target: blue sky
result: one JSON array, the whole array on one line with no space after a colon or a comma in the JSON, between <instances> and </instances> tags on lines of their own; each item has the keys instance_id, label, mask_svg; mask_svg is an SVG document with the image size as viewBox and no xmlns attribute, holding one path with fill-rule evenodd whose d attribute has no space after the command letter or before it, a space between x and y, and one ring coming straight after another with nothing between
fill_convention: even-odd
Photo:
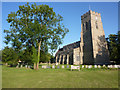
<instances>
[{"instance_id":1,"label":"blue sky","mask_svg":"<svg viewBox=\"0 0 120 90\"><path fill-rule=\"evenodd\" d=\"M81 30L81 15L89 11L89 5L91 9L91 10L96 12L101 13L101 16L103 24L103 28L105 32L105 34L106 38L109 34L113 34L117 33L118 29L118 3L116 2L85 2L54 2L36 2L37 5L44 4L46 4L53 8L53 9L56 13L61 15L62 17L63 15L63 23L65 26L65 27L69 29L69 34L68 32L64 39L62 45L60 45L60 48L65 45L75 42L80 40L81 34L80 36ZM2 31L4 31L4 29L9 29L9 25L6 20L8 15L11 12L15 12L19 9L19 5L23 5L27 3L24 2L2 2ZM5 34L2 32L2 42L3 42ZM5 46L4 42L1 46L0 44L0 49L1 49ZM32 4L31 2L30 4Z\"/></svg>"}]
</instances>

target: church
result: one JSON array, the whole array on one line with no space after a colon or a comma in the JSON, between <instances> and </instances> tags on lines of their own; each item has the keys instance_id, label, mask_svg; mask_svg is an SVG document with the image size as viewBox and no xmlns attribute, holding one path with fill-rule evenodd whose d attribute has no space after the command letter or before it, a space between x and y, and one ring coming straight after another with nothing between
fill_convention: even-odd
<instances>
[{"instance_id":1,"label":"church","mask_svg":"<svg viewBox=\"0 0 120 90\"><path fill-rule=\"evenodd\" d=\"M80 41L75 42L67 45L62 48L59 49L55 55L55 60L56 64L59 63L57 64L62 64L79 65L81 64L86 65L90 65L91 63L91 65L95 64L98 65L109 64L110 62L109 57L109 53L106 40L105 38L105 34L104 32L102 23L101 18L101 14L93 11L91 10L89 10L89 11L85 13L85 14L81 16L81 36Z\"/></svg>"}]
</instances>

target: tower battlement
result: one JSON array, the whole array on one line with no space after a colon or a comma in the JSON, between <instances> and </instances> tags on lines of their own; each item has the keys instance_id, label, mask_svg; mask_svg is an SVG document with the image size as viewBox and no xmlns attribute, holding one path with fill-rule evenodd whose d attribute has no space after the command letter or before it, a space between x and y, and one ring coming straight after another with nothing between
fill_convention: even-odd
<instances>
[{"instance_id":1,"label":"tower battlement","mask_svg":"<svg viewBox=\"0 0 120 90\"><path fill-rule=\"evenodd\" d=\"M100 17L101 14L97 12L90 10L89 11L82 15L81 18L82 19L86 18L86 17L91 15L89 14L97 15L98 16L99 15Z\"/></svg>"}]
</instances>

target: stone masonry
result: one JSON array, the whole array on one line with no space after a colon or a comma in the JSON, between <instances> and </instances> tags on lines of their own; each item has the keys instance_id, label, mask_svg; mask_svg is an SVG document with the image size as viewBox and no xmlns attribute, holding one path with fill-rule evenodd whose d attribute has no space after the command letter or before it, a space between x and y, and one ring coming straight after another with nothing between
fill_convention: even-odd
<instances>
[{"instance_id":1,"label":"stone masonry","mask_svg":"<svg viewBox=\"0 0 120 90\"><path fill-rule=\"evenodd\" d=\"M81 41L76 42L65 46L64 47L59 49L56 54L55 57L56 55L56 63L63 64L73 64L77 65L82 64L109 64L109 54L106 40L105 39L105 34L104 32L102 23L101 18L101 14L90 10L88 12L81 16Z\"/></svg>"}]
</instances>

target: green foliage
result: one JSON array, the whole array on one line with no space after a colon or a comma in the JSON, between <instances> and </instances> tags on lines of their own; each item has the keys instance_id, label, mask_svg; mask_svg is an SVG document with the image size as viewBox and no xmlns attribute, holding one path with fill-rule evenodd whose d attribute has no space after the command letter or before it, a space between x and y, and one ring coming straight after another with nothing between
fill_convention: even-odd
<instances>
[{"instance_id":1,"label":"green foliage","mask_svg":"<svg viewBox=\"0 0 120 90\"><path fill-rule=\"evenodd\" d=\"M40 62L48 62L51 58L51 57L50 53L46 53L42 51L41 50L40 57Z\"/></svg>"},{"instance_id":2,"label":"green foliage","mask_svg":"<svg viewBox=\"0 0 120 90\"><path fill-rule=\"evenodd\" d=\"M32 64L33 63L32 60L32 56L31 52L27 49L22 51L21 50L20 60L25 63L28 64Z\"/></svg>"},{"instance_id":3,"label":"green foliage","mask_svg":"<svg viewBox=\"0 0 120 90\"><path fill-rule=\"evenodd\" d=\"M40 46L40 50L39 49L38 51L38 61L39 63L39 58L40 52L39 52L41 50L44 51L45 53L49 51L47 50L50 49L52 53L53 52L57 49L58 45L62 44L62 41L66 34L69 30L67 28L66 29L62 23L63 17L60 15L58 14L57 16L56 14L53 10L53 8L52 8L47 5L38 5L38 7L35 3L30 6L28 2L27 4L20 6L19 5L19 10L15 12L11 12L8 16L7 22L10 24L10 30L4 30L5 36L5 41L3 41L7 44L12 43L12 46L19 54L21 50L26 49L30 49L32 50L32 45L33 46L37 49L39 45ZM29 58L28 55L30 55L31 52L32 54L32 51L29 53L27 50L26 53L23 55L26 55L24 59ZM49 59L49 55L48 58L46 55L47 60ZM33 61L36 59L32 59ZM41 44L38 43L42 42L41 43ZM36 56L35 53L34 55Z\"/></svg>"},{"instance_id":4,"label":"green foliage","mask_svg":"<svg viewBox=\"0 0 120 90\"><path fill-rule=\"evenodd\" d=\"M3 41L7 44L11 41L12 41L12 46L18 51L24 47L31 47L31 45L37 47L40 40L42 40L42 48L44 49L48 49L47 45L49 45L51 50L57 49L57 46L62 43L61 41L64 37L65 35L68 31L61 22L63 19L63 17L58 14L59 15L56 15L52 8L51 8L47 5L42 5L36 6L36 4L32 4L30 7L29 3L26 4L22 6L19 6L19 10L16 12L11 12L11 14L8 14L8 18L7 20L9 24L10 22L10 30L4 30L4 31L6 34L5 39L7 40Z\"/></svg>"},{"instance_id":5,"label":"green foliage","mask_svg":"<svg viewBox=\"0 0 120 90\"><path fill-rule=\"evenodd\" d=\"M32 55L32 61L33 63L37 63L37 51L33 45L32 50L33 54Z\"/></svg>"},{"instance_id":6,"label":"green foliage","mask_svg":"<svg viewBox=\"0 0 120 90\"><path fill-rule=\"evenodd\" d=\"M5 49L3 49L2 54L2 62L7 63L11 65L16 65L18 62L18 55L15 51L15 50L11 48L5 47Z\"/></svg>"},{"instance_id":7,"label":"green foliage","mask_svg":"<svg viewBox=\"0 0 120 90\"><path fill-rule=\"evenodd\" d=\"M110 54L110 59L111 61L115 61L116 64L119 64L120 62L120 31L116 34L110 34L107 41L108 43L108 47Z\"/></svg>"}]
</instances>

